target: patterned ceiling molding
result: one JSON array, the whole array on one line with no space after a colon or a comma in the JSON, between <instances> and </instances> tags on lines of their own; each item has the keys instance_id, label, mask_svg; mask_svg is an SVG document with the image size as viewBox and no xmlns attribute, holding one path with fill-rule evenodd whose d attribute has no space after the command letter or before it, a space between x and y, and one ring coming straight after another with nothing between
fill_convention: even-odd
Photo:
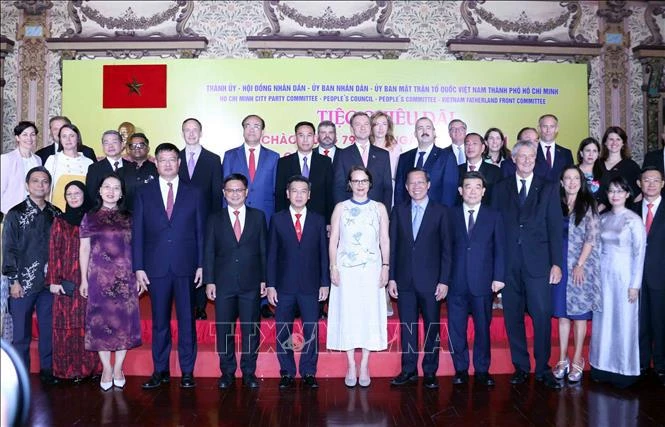
<instances>
[{"instance_id":1,"label":"patterned ceiling molding","mask_svg":"<svg viewBox=\"0 0 665 427\"><path fill-rule=\"evenodd\" d=\"M662 24L665 22L665 2L650 2L645 10L644 19L648 29L651 34L649 38L644 41L643 44L651 44L655 45L659 44L663 44L663 32L665 32L665 25ZM661 19L659 20L655 19L658 15ZM658 25L659 21L663 27L662 28Z\"/></svg>"},{"instance_id":2,"label":"patterned ceiling molding","mask_svg":"<svg viewBox=\"0 0 665 427\"><path fill-rule=\"evenodd\" d=\"M459 34L456 38L467 39L511 40L550 41L571 41L579 43L585 43L589 41L582 35L576 33L581 20L582 10L578 1L563 1L558 3L556 7L564 9L556 16L550 17L546 20L538 20L538 18L530 18L526 11L522 10L516 18L512 9L506 2L493 2L492 6L498 9L493 11L480 5L486 4L485 0L464 0L460 7L460 11L467 28ZM506 34L498 34L494 31L486 36L481 36L479 25L487 23L494 29ZM552 15L552 2L544 2L543 6L549 9L540 11L532 7L528 12L533 13L542 12L544 17ZM499 12L509 16L500 17ZM557 34L566 29L567 33Z\"/></svg>"},{"instance_id":3,"label":"patterned ceiling molding","mask_svg":"<svg viewBox=\"0 0 665 427\"><path fill-rule=\"evenodd\" d=\"M604 18L607 22L615 24L619 24L627 17L631 16L632 12L630 9L625 8L627 2L623 0L609 0L605 2L600 2L606 7L599 7L597 14L600 17Z\"/></svg>"},{"instance_id":4,"label":"patterned ceiling molding","mask_svg":"<svg viewBox=\"0 0 665 427\"><path fill-rule=\"evenodd\" d=\"M194 3L186 0L153 2L142 2L124 9L120 15L109 16L108 10L95 8L96 4L87 0L74 0L68 2L67 10L74 27L67 30L62 36L66 38L81 37L150 36L198 36L186 24L193 11ZM120 1L112 4L120 6Z\"/></svg>"},{"instance_id":5,"label":"patterned ceiling molding","mask_svg":"<svg viewBox=\"0 0 665 427\"><path fill-rule=\"evenodd\" d=\"M28 15L39 15L43 12L49 9L53 6L53 2L48 0L26 0L22 1L15 1L14 5L17 9L22 10Z\"/></svg>"},{"instance_id":6,"label":"patterned ceiling molding","mask_svg":"<svg viewBox=\"0 0 665 427\"><path fill-rule=\"evenodd\" d=\"M263 2L264 12L271 26L263 29L258 36L308 36L313 37L322 35L374 37L378 36L391 37L397 37L392 30L384 28L392 12L392 1L323 2L307 2L270 0Z\"/></svg>"}]
</instances>

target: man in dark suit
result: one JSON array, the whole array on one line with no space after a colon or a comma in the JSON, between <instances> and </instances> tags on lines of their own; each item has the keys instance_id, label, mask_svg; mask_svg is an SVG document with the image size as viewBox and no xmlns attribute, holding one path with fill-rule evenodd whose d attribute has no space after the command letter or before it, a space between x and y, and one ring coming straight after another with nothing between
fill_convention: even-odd
<instances>
[{"instance_id":1,"label":"man in dark suit","mask_svg":"<svg viewBox=\"0 0 665 427\"><path fill-rule=\"evenodd\" d=\"M647 242L643 278L640 299L639 323L641 368L644 373L650 366L652 357L655 371L661 385L665 386L665 276L663 272L663 260L665 260L665 206L663 200L662 192L665 185L665 178L662 171L653 166L646 166L642 171L638 184L642 191L643 198L641 202L634 205L634 210L644 221L647 232Z\"/></svg>"},{"instance_id":2,"label":"man in dark suit","mask_svg":"<svg viewBox=\"0 0 665 427\"><path fill-rule=\"evenodd\" d=\"M315 378L318 358L318 332L319 302L327 299L330 283L326 221L324 217L306 206L311 195L311 184L305 176L295 175L288 179L285 192L290 203L289 207L276 213L271 219L268 244L267 293L269 302L276 306L277 348L277 357L279 361L281 378L279 385L280 389L293 387L295 383L296 367L293 349L302 345L299 366L299 371L304 385L310 388L319 388ZM294 342L292 332L295 310L301 313L304 343Z\"/></svg>"},{"instance_id":3,"label":"man in dark suit","mask_svg":"<svg viewBox=\"0 0 665 427\"><path fill-rule=\"evenodd\" d=\"M150 182L158 177L158 173L155 163L148 158L148 155L150 150L148 137L142 133L135 133L128 138L127 149L131 159L135 164L134 168L127 167L124 171L125 173L125 182L127 194L127 207L131 212L133 209L133 200L136 192L139 187Z\"/></svg>"},{"instance_id":4,"label":"man in dark suit","mask_svg":"<svg viewBox=\"0 0 665 427\"><path fill-rule=\"evenodd\" d=\"M217 350L219 354L221 375L218 385L220 389L228 389L234 385L237 366L235 351L235 324L240 319L242 341L240 366L243 376L243 384L250 388L258 388L259 384L255 375L259 337L259 313L260 297L266 296L267 228L264 213L258 209L245 206L248 190L248 180L243 174L230 174L224 178L224 196L228 207L209 216L207 224L204 267L204 279L207 297L215 303Z\"/></svg>"},{"instance_id":5,"label":"man in dark suit","mask_svg":"<svg viewBox=\"0 0 665 427\"><path fill-rule=\"evenodd\" d=\"M550 183L534 174L537 147L529 141L520 141L514 146L513 155L517 173L512 177L507 177L494 186L492 206L502 214L505 226L506 246L506 286L502 291L503 297L504 317L510 345L512 361L516 370L511 379L512 385L526 382L531 367L527 345L524 315L527 310L533 320L535 369L536 379L552 389L561 389L561 384L555 380L548 364L551 351L551 328L552 306L550 284L555 285L561 281L563 219L560 203L559 184Z\"/></svg>"},{"instance_id":6,"label":"man in dark suit","mask_svg":"<svg viewBox=\"0 0 665 427\"><path fill-rule=\"evenodd\" d=\"M464 145L464 140L467 133L467 126L465 122L459 119L454 119L449 122L448 127L449 134L451 141L451 145L445 148L444 150L455 158L457 165L460 165L466 162L466 159Z\"/></svg>"},{"instance_id":7,"label":"man in dark suit","mask_svg":"<svg viewBox=\"0 0 665 427\"><path fill-rule=\"evenodd\" d=\"M398 301L402 353L401 362L401 373L391 381L392 385L398 386L417 381L418 339L418 313L422 313L425 334L424 355L422 363L424 378L423 385L428 388L438 388L438 382L436 377L439 361L440 321L440 301L444 299L448 290L451 261L450 234L449 236L446 208L427 197L430 186L429 176L424 169L414 168L406 174L406 187L412 201L397 205L393 210L390 221L390 272L388 287L389 294Z\"/></svg>"},{"instance_id":8,"label":"man in dark suit","mask_svg":"<svg viewBox=\"0 0 665 427\"><path fill-rule=\"evenodd\" d=\"M573 159L572 152L568 149L554 142L559 130L558 119L554 114L545 114L539 118L540 139L535 168L534 173L548 181L558 183L560 179L562 170L573 164Z\"/></svg>"},{"instance_id":9,"label":"man in dark suit","mask_svg":"<svg viewBox=\"0 0 665 427\"><path fill-rule=\"evenodd\" d=\"M660 149L648 152L645 156L643 164L643 167L653 166L657 169L662 173L665 174L665 147ZM661 135L662 142L665 146L665 129ZM661 193L661 194L665 196L665 187Z\"/></svg>"},{"instance_id":10,"label":"man in dark suit","mask_svg":"<svg viewBox=\"0 0 665 427\"><path fill-rule=\"evenodd\" d=\"M42 164L45 164L47 159L52 155L61 150L61 147L59 143L59 134L60 130L64 124L72 124L69 118L65 116L54 116L49 119L50 140L50 144L35 152L36 155L42 160ZM83 145L79 140L79 151L81 151L85 157L89 158L95 163L97 160L94 150L90 147Z\"/></svg>"},{"instance_id":11,"label":"man in dark suit","mask_svg":"<svg viewBox=\"0 0 665 427\"><path fill-rule=\"evenodd\" d=\"M481 173L484 178L484 195L482 199L485 204L491 202L491 192L494 185L502 178L500 169L495 165L485 162L483 158L483 154L486 148L486 141L480 134L474 133L469 133L465 138L465 148L466 162L458 166L460 182L463 177L467 172L476 171ZM462 203L461 192L457 204Z\"/></svg>"},{"instance_id":12,"label":"man in dark suit","mask_svg":"<svg viewBox=\"0 0 665 427\"><path fill-rule=\"evenodd\" d=\"M306 204L309 209L324 217L325 221L329 224L333 207L332 194L333 176L331 159L319 154L317 150L313 150L315 134L314 125L309 122L299 122L295 127L297 152L279 159L277 166L275 195L276 205L274 211L278 212L288 208L290 204L286 190L289 179L295 175L302 175L308 178L311 188L311 196Z\"/></svg>"},{"instance_id":13,"label":"man in dark suit","mask_svg":"<svg viewBox=\"0 0 665 427\"><path fill-rule=\"evenodd\" d=\"M382 203L389 212L392 205L392 178L390 166L389 153L385 150L372 145L369 140L371 130L370 119L366 113L358 111L351 116L350 125L355 140L355 144L337 152L333 164L334 181L333 198L335 204L348 199L352 195L347 185L348 173L352 166L357 165L365 166L373 176L373 185L369 191L368 197L373 200Z\"/></svg>"},{"instance_id":14,"label":"man in dark suit","mask_svg":"<svg viewBox=\"0 0 665 427\"><path fill-rule=\"evenodd\" d=\"M159 178L139 188L135 198L132 227L132 248L133 264L138 284L144 290L149 291L152 308L152 351L154 370L151 378L143 384L143 389L154 389L169 382L169 358L171 347L171 311L174 299L178 325L178 354L182 375L180 387L195 388L193 373L197 352L197 346L194 315L194 287L202 285L203 247L204 243L204 217L202 196L197 188L180 180L178 174L180 160L178 147L169 143L159 144L155 151L156 162Z\"/></svg>"},{"instance_id":15,"label":"man in dark suit","mask_svg":"<svg viewBox=\"0 0 665 427\"><path fill-rule=\"evenodd\" d=\"M337 140L336 133L336 126L332 121L326 120L319 123L317 129L317 133L318 145L317 149L318 153L329 158L333 163L335 155L338 148L336 145Z\"/></svg>"},{"instance_id":16,"label":"man in dark suit","mask_svg":"<svg viewBox=\"0 0 665 427\"><path fill-rule=\"evenodd\" d=\"M485 178L480 171L464 172L459 189L462 200L462 205L453 209L450 214L451 235L454 258L448 295L448 323L451 354L456 373L453 379L453 384L460 385L468 382L469 355L467 340L467 328L469 311L473 319L474 329L473 361L476 383L492 386L496 383L489 373L491 355L490 348L490 323L492 319L492 294L501 290L505 284L505 262L504 258L505 240L502 216L482 203L486 191ZM467 161L471 160L467 154Z\"/></svg>"},{"instance_id":17,"label":"man in dark suit","mask_svg":"<svg viewBox=\"0 0 665 427\"><path fill-rule=\"evenodd\" d=\"M102 147L106 157L98 162L92 164L88 167L88 171L86 177L86 186L90 200L96 200L99 187L104 178L112 172L116 172L124 181L125 177L125 167L135 168L136 166L133 162L122 159L122 152L123 148L121 135L116 130L106 130L102 136Z\"/></svg>"},{"instance_id":18,"label":"man in dark suit","mask_svg":"<svg viewBox=\"0 0 665 427\"><path fill-rule=\"evenodd\" d=\"M202 134L202 124L195 118L186 118L181 125L185 148L180 153L179 179L183 182L198 188L203 198L204 224L208 215L222 209L222 198L221 194L222 182L221 160L219 156L202 147L200 141ZM195 320L207 320L206 307L207 300L203 287L195 289Z\"/></svg>"},{"instance_id":19,"label":"man in dark suit","mask_svg":"<svg viewBox=\"0 0 665 427\"><path fill-rule=\"evenodd\" d=\"M397 167L395 187L395 206L410 201L408 193L405 186L407 173L414 167L422 168L427 172L430 178L430 188L428 196L432 201L450 207L454 205L457 196L458 172L456 160L452 151L443 149L435 145L436 133L432 122L429 118L423 117L416 121L414 134L418 142L418 147L401 154Z\"/></svg>"},{"instance_id":20,"label":"man in dark suit","mask_svg":"<svg viewBox=\"0 0 665 427\"><path fill-rule=\"evenodd\" d=\"M538 144L539 138L538 132L535 128L531 127L524 127L517 132L516 140L517 142L522 141L530 141L534 143L534 144ZM512 158L507 158L502 162L500 167L503 177L514 176L516 170L515 165Z\"/></svg>"}]
</instances>

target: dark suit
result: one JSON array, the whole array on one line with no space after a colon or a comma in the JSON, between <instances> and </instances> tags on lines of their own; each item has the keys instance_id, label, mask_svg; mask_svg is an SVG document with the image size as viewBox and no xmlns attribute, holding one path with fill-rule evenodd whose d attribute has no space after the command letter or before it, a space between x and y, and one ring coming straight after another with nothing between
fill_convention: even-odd
<instances>
[{"instance_id":1,"label":"dark suit","mask_svg":"<svg viewBox=\"0 0 665 427\"><path fill-rule=\"evenodd\" d=\"M641 368L649 368L652 356L654 363L654 367L657 371L665 372L665 276L663 272L663 261L665 261L665 200L661 197L660 205L655 213L647 239L643 279L640 298L639 328L640 336L640 350ZM645 201L635 204L633 209L645 221L646 217L642 211Z\"/></svg>"},{"instance_id":2,"label":"dark suit","mask_svg":"<svg viewBox=\"0 0 665 427\"><path fill-rule=\"evenodd\" d=\"M132 249L134 271L144 270L150 281L149 289L152 308L152 350L155 372L165 372L169 370L169 358L171 347L171 330L170 325L172 305L175 300L178 329L178 355L182 372L192 374L197 352L197 344L193 310L194 306L194 288L193 281L196 269L203 266L204 217L202 198L198 188L179 181L171 219L167 217L164 201L161 192L158 178L138 188L134 199Z\"/></svg>"},{"instance_id":3,"label":"dark suit","mask_svg":"<svg viewBox=\"0 0 665 427\"><path fill-rule=\"evenodd\" d=\"M554 145L554 162L551 168L549 167L541 145L537 143L537 152L536 163L534 169L534 175L541 177L550 182L559 182L562 172L566 167L574 164L573 159L572 152L568 149L557 144ZM501 169L503 177L514 176L516 172L516 167L512 159L506 159L501 165Z\"/></svg>"},{"instance_id":4,"label":"dark suit","mask_svg":"<svg viewBox=\"0 0 665 427\"><path fill-rule=\"evenodd\" d=\"M487 373L490 366L490 323L492 319L492 281L505 281L505 262L504 258L505 242L503 220L499 213L482 204L475 213L475 225L470 234L467 230L467 215L463 206L456 207L450 211L450 219L452 242L452 251L454 258L448 295L448 320L451 356L456 371L467 371L469 367L469 358L467 340L468 313L471 312L474 325L474 368L477 373Z\"/></svg>"},{"instance_id":5,"label":"dark suit","mask_svg":"<svg viewBox=\"0 0 665 427\"><path fill-rule=\"evenodd\" d=\"M368 197L373 200L382 203L389 212L392 205L392 179L389 155L388 151L370 144L369 147L367 168L372 175L373 184L368 193ZM353 145L336 152L333 164L334 181L333 194L333 199L335 204L351 198L351 192L347 190L349 169L356 165L363 165L361 154L357 145Z\"/></svg>"},{"instance_id":6,"label":"dark suit","mask_svg":"<svg viewBox=\"0 0 665 427\"><path fill-rule=\"evenodd\" d=\"M431 186L428 192L429 199L435 202L450 207L454 205L458 193L457 189L458 185L458 172L456 160L453 154L437 146L433 146L422 168L429 174ZM416 163L418 149L416 148L401 154L398 163L396 175L395 190L395 205L401 204L407 202L410 198L405 186L408 171L412 169Z\"/></svg>"},{"instance_id":7,"label":"dark suit","mask_svg":"<svg viewBox=\"0 0 665 427\"><path fill-rule=\"evenodd\" d=\"M267 229L264 212L246 206L246 215L240 241L236 240L229 214L226 208L212 214L208 217L205 247L204 266L204 284L216 284L215 314L216 318L217 348L220 359L220 369L223 375L234 375L237 368L235 353L235 323L240 318L242 341L240 367L243 375L254 374L256 367L257 354L259 342L259 316L260 284L266 281L266 252Z\"/></svg>"},{"instance_id":8,"label":"dark suit","mask_svg":"<svg viewBox=\"0 0 665 427\"><path fill-rule=\"evenodd\" d=\"M478 170L486 180L486 184L485 186L486 190L482 200L483 203L490 203L493 186L502 179L501 170L496 166L483 161ZM462 186L462 179L467 170L467 163L464 163L458 166L459 174L459 186ZM457 191L457 205L462 204L462 198Z\"/></svg>"},{"instance_id":9,"label":"dark suit","mask_svg":"<svg viewBox=\"0 0 665 427\"><path fill-rule=\"evenodd\" d=\"M158 178L158 174L156 166L152 161L145 160L140 167L135 162L133 167L129 167L123 168L127 197L127 208L131 211L133 211L133 203L136 192L138 188Z\"/></svg>"},{"instance_id":10,"label":"dark suit","mask_svg":"<svg viewBox=\"0 0 665 427\"><path fill-rule=\"evenodd\" d=\"M187 165L186 150L181 150L179 155L180 159L179 175L180 181L196 187L200 190L203 198L203 206L206 217L212 212L216 212L222 209L222 191L223 187L222 180L221 160L219 156L202 147L195 166L192 177L190 178Z\"/></svg>"},{"instance_id":11,"label":"dark suit","mask_svg":"<svg viewBox=\"0 0 665 427\"><path fill-rule=\"evenodd\" d=\"M95 163L93 163L88 167L88 171L86 175L86 188L91 201L96 201L99 187L106 176L114 172L113 167L107 157ZM130 161L122 159L122 166L118 168L117 173L124 181L125 178L125 167L135 168L136 164Z\"/></svg>"},{"instance_id":12,"label":"dark suit","mask_svg":"<svg viewBox=\"0 0 665 427\"><path fill-rule=\"evenodd\" d=\"M245 203L247 206L262 210L265 215L266 221L269 221L271 216L274 212L275 206L275 189L276 169L279 158L279 154L261 145L259 149L259 156L254 179L248 186L248 195ZM225 177L232 173L241 173L250 181L249 177L248 160L245 154L245 145L229 150L224 154L223 165L223 176Z\"/></svg>"},{"instance_id":13,"label":"dark suit","mask_svg":"<svg viewBox=\"0 0 665 427\"><path fill-rule=\"evenodd\" d=\"M509 339L512 361L516 368L530 372L530 363L526 340L524 313L528 311L533 321L534 331L534 354L536 362L536 375L541 376L550 371L548 364L551 350L551 327L552 307L549 274L553 265L565 268L562 262L563 217L561 209L558 183L548 183L542 178L534 176L524 205L520 206L515 175L504 179L495 185L492 198L492 207L503 215L506 240L506 287L502 290L505 322Z\"/></svg>"},{"instance_id":14,"label":"dark suit","mask_svg":"<svg viewBox=\"0 0 665 427\"><path fill-rule=\"evenodd\" d=\"M307 205L308 209L318 213L324 217L327 223L330 223L330 219L334 205L332 198L333 176L331 159L319 154L314 150L308 160L308 165L310 169L309 180L311 184L311 197ZM286 196L286 188L288 179L295 175L301 175L301 168L300 159L298 153L296 153L280 158L277 164L275 196L275 211L278 212L289 207L289 202Z\"/></svg>"},{"instance_id":15,"label":"dark suit","mask_svg":"<svg viewBox=\"0 0 665 427\"><path fill-rule=\"evenodd\" d=\"M290 210L288 208L273 215L270 225L268 247L267 285L277 291L278 302L275 314L277 330L277 355L280 365L280 375L296 376L296 367L292 348L289 344L292 337L292 326L296 309L300 310L303 327L304 345L301 351L299 370L301 377L316 374L318 355L318 323L319 307L318 303L319 287L330 287L328 248L326 228L326 219L312 210L307 209L300 242L298 241Z\"/></svg>"},{"instance_id":16,"label":"dark suit","mask_svg":"<svg viewBox=\"0 0 665 427\"><path fill-rule=\"evenodd\" d=\"M437 345L440 340L440 303L435 298L435 291L438 283L449 285L451 262L450 236L448 229L448 219L446 208L430 199L424 212L418 234L414 239L412 227L412 203L408 202L397 206L393 210L390 221L390 280L396 280L398 292L398 307L400 319L402 355L402 371L410 373L417 371L418 347L418 313L422 312L425 334L425 342L422 368L424 375L435 375L439 365L439 349Z\"/></svg>"},{"instance_id":17,"label":"dark suit","mask_svg":"<svg viewBox=\"0 0 665 427\"><path fill-rule=\"evenodd\" d=\"M35 154L42 160L42 164L45 164L47 159L52 155L56 154L55 147L55 143L50 145L46 146L35 152ZM94 162L97 162L97 158L94 150L90 147L83 145L80 148L80 152L86 157L90 159Z\"/></svg>"}]
</instances>

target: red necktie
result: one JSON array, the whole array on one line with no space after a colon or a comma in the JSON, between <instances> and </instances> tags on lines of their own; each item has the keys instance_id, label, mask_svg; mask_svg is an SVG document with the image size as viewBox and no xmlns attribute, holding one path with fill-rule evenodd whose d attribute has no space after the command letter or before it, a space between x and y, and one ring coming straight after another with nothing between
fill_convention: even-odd
<instances>
[{"instance_id":1,"label":"red necktie","mask_svg":"<svg viewBox=\"0 0 665 427\"><path fill-rule=\"evenodd\" d=\"M549 169L553 168L552 167L552 158L550 148L551 150L551 146L546 146L546 150L547 150L546 154L546 158L548 165Z\"/></svg>"},{"instance_id":2,"label":"red necktie","mask_svg":"<svg viewBox=\"0 0 665 427\"><path fill-rule=\"evenodd\" d=\"M649 234L650 230L651 227L653 222L654 216L652 208L653 208L653 203L648 203L647 205L648 211L647 209L647 214L645 224L647 234Z\"/></svg>"},{"instance_id":3,"label":"red necktie","mask_svg":"<svg viewBox=\"0 0 665 427\"><path fill-rule=\"evenodd\" d=\"M299 242L301 241L302 233L302 226L300 220L302 214L298 213L295 214L296 219L295 226L296 235Z\"/></svg>"},{"instance_id":4,"label":"red necktie","mask_svg":"<svg viewBox=\"0 0 665 427\"><path fill-rule=\"evenodd\" d=\"M469 165L470 172L471 171L475 171L476 166L474 165Z\"/></svg>"},{"instance_id":5,"label":"red necktie","mask_svg":"<svg viewBox=\"0 0 665 427\"><path fill-rule=\"evenodd\" d=\"M167 184L169 188L168 191L166 205L166 211L168 219L170 220L172 215L174 204L174 199L173 184L170 182Z\"/></svg>"},{"instance_id":6,"label":"red necktie","mask_svg":"<svg viewBox=\"0 0 665 427\"><path fill-rule=\"evenodd\" d=\"M249 163L248 167L249 169L249 176L250 182L253 182L255 176L256 170L254 148L250 148Z\"/></svg>"},{"instance_id":7,"label":"red necktie","mask_svg":"<svg viewBox=\"0 0 665 427\"><path fill-rule=\"evenodd\" d=\"M329 151L331 150L327 149L324 149L324 156L329 157Z\"/></svg>"},{"instance_id":8,"label":"red necktie","mask_svg":"<svg viewBox=\"0 0 665 427\"><path fill-rule=\"evenodd\" d=\"M240 211L236 210L233 212L235 216L235 220L233 226L234 233L237 241L239 242L241 237L241 225L239 219L239 212Z\"/></svg>"}]
</instances>

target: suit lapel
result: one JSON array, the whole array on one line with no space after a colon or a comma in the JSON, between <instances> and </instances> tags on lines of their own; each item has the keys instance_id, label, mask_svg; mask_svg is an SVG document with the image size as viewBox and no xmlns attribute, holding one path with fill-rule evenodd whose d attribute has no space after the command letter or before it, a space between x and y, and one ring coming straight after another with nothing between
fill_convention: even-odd
<instances>
[{"instance_id":1,"label":"suit lapel","mask_svg":"<svg viewBox=\"0 0 665 427\"><path fill-rule=\"evenodd\" d=\"M525 206L533 202L538 196L539 191L543 184L543 183L538 177L534 175L531 184L530 188L529 188L526 200L524 204Z\"/></svg>"},{"instance_id":2,"label":"suit lapel","mask_svg":"<svg viewBox=\"0 0 665 427\"><path fill-rule=\"evenodd\" d=\"M424 169L428 171L431 170L432 166L436 163L440 153L440 149L438 147L434 146L433 146L428 157L423 166ZM415 162L415 158L416 152L414 152L414 157L411 162L410 164L414 164Z\"/></svg>"},{"instance_id":3,"label":"suit lapel","mask_svg":"<svg viewBox=\"0 0 665 427\"><path fill-rule=\"evenodd\" d=\"M413 244L415 242L415 238L413 235L412 218L411 216L412 202L402 204L399 208L401 211L401 215L403 219L402 224L404 228L403 231L406 235L410 237L409 244Z\"/></svg>"},{"instance_id":4,"label":"suit lapel","mask_svg":"<svg viewBox=\"0 0 665 427\"><path fill-rule=\"evenodd\" d=\"M154 180L154 184L151 189L152 193L152 197L157 203L156 205L160 207L158 210L165 221L169 222L169 219L167 215L165 207L166 205L166 200L162 196L160 184L158 179Z\"/></svg>"},{"instance_id":5,"label":"suit lapel","mask_svg":"<svg viewBox=\"0 0 665 427\"><path fill-rule=\"evenodd\" d=\"M238 171L249 179L248 159L245 154L244 145L239 146L241 147L236 148L234 153L235 157L234 165L237 165Z\"/></svg>"}]
</instances>

